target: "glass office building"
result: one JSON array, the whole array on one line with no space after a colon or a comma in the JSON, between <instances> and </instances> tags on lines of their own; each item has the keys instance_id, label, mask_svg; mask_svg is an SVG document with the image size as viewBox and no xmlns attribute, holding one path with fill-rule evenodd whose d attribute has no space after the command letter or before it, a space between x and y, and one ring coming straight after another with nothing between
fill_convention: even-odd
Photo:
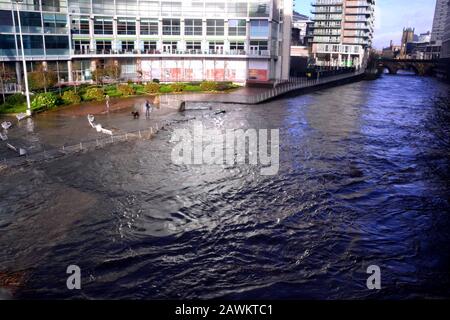
<instances>
[{"instance_id":1,"label":"glass office building","mask_svg":"<svg viewBox=\"0 0 450 320\"><path fill-rule=\"evenodd\" d=\"M289 55L292 0L24 0L19 6L25 54L31 71L42 65L57 72L61 82L90 81L95 68L113 62L121 66L121 78L145 81L156 79L163 81L197 81L206 80L244 82L270 82L286 79L289 73ZM16 2L9 0L0 0L0 57L3 67L15 68L20 83L21 71L21 53Z\"/></svg>"}]
</instances>

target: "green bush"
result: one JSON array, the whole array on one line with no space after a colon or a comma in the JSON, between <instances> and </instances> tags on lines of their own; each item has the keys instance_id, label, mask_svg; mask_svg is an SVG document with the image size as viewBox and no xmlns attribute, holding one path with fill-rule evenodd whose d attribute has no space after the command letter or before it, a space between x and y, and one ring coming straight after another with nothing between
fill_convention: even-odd
<instances>
[{"instance_id":1,"label":"green bush","mask_svg":"<svg viewBox=\"0 0 450 320\"><path fill-rule=\"evenodd\" d=\"M31 103L31 105L32 109L37 110L44 110L51 109L57 106L57 97L52 93L42 93L36 95Z\"/></svg>"},{"instance_id":2,"label":"green bush","mask_svg":"<svg viewBox=\"0 0 450 320\"><path fill-rule=\"evenodd\" d=\"M14 106L20 105L26 102L26 96L20 93L16 93L6 98L5 104L7 105Z\"/></svg>"},{"instance_id":3,"label":"green bush","mask_svg":"<svg viewBox=\"0 0 450 320\"><path fill-rule=\"evenodd\" d=\"M202 90L199 85L187 85L184 87L184 91L189 92L197 92L202 91Z\"/></svg>"},{"instance_id":4,"label":"green bush","mask_svg":"<svg viewBox=\"0 0 450 320\"><path fill-rule=\"evenodd\" d=\"M171 85L163 85L165 86L161 86L160 89L160 93L169 93L173 92L173 89Z\"/></svg>"},{"instance_id":5,"label":"green bush","mask_svg":"<svg viewBox=\"0 0 450 320\"><path fill-rule=\"evenodd\" d=\"M88 89L87 89L84 97L86 101L87 100L90 101L90 100L103 101L105 98L104 90L101 88L96 87L92 87Z\"/></svg>"},{"instance_id":6,"label":"green bush","mask_svg":"<svg viewBox=\"0 0 450 320\"><path fill-rule=\"evenodd\" d=\"M216 91L218 87L217 83L212 81L203 81L200 85L201 90L204 91Z\"/></svg>"},{"instance_id":7,"label":"green bush","mask_svg":"<svg viewBox=\"0 0 450 320\"><path fill-rule=\"evenodd\" d=\"M182 92L184 90L185 86L185 84L181 83L174 83L172 84L171 85L172 91L175 92Z\"/></svg>"},{"instance_id":8,"label":"green bush","mask_svg":"<svg viewBox=\"0 0 450 320\"><path fill-rule=\"evenodd\" d=\"M152 82L157 83L159 84L160 82L160 80L158 79L153 79Z\"/></svg>"},{"instance_id":9,"label":"green bush","mask_svg":"<svg viewBox=\"0 0 450 320\"><path fill-rule=\"evenodd\" d=\"M159 83L153 82L145 84L145 88L144 91L148 93L154 94L159 92L161 87Z\"/></svg>"},{"instance_id":10,"label":"green bush","mask_svg":"<svg viewBox=\"0 0 450 320\"><path fill-rule=\"evenodd\" d=\"M81 97L76 93L72 90L68 90L63 93L62 99L65 104L79 104L81 101Z\"/></svg>"},{"instance_id":11,"label":"green bush","mask_svg":"<svg viewBox=\"0 0 450 320\"><path fill-rule=\"evenodd\" d=\"M117 87L117 91L123 95L124 96L129 96L134 95L137 93L131 84L119 84Z\"/></svg>"}]
</instances>

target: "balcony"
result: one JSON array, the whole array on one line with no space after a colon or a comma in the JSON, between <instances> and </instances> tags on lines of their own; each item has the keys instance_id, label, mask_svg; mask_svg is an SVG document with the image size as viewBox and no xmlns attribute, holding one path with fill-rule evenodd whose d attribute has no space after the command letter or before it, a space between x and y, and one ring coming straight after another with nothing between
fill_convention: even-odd
<instances>
[{"instance_id":1,"label":"balcony","mask_svg":"<svg viewBox=\"0 0 450 320\"><path fill-rule=\"evenodd\" d=\"M194 56L223 56L254 57L269 58L274 56L270 54L270 50L252 50L248 51L244 50L201 50L197 49L183 50L173 49L175 50L166 50L164 51L156 49L140 50L127 50L129 51L106 49L92 51L72 50L72 55L77 56L147 56L187 56L185 55Z\"/></svg>"}]
</instances>

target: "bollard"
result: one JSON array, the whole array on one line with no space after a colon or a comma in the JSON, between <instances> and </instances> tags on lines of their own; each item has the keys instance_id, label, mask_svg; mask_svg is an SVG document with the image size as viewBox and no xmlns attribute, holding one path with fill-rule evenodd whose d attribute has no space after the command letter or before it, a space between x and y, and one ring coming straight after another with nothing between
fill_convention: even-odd
<instances>
[{"instance_id":1,"label":"bollard","mask_svg":"<svg viewBox=\"0 0 450 320\"><path fill-rule=\"evenodd\" d=\"M82 142L80 142L80 150L82 150L83 149L82 144Z\"/></svg>"}]
</instances>

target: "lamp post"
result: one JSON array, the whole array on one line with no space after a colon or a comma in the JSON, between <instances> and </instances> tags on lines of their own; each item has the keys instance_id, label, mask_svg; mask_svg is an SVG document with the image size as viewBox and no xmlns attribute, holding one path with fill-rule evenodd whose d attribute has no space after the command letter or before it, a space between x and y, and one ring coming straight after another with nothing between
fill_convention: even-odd
<instances>
[{"instance_id":1,"label":"lamp post","mask_svg":"<svg viewBox=\"0 0 450 320\"><path fill-rule=\"evenodd\" d=\"M20 14L19 9L19 3L23 3L23 0L12 0L16 2L16 8L18 20L19 29L19 33L21 48L22 61L23 65L24 75L25 91L27 103L27 107L26 114L30 117L32 113L31 110L31 105L30 98L28 81L27 68L25 57L25 56L22 31Z\"/></svg>"}]
</instances>

